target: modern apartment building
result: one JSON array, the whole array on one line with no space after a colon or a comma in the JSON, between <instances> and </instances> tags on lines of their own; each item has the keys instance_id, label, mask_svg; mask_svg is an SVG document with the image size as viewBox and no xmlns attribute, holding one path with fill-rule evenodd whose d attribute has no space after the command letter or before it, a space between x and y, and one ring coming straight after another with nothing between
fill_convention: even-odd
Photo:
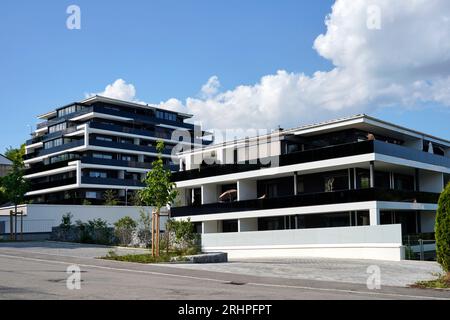
<instances>
[{"instance_id":1,"label":"modern apartment building","mask_svg":"<svg viewBox=\"0 0 450 320\"><path fill-rule=\"evenodd\" d=\"M38 117L43 121L38 124L31 140L27 141L25 163L28 167L25 178L31 182L31 189L26 196L34 204L81 204L88 201L92 204L103 204L105 190L114 190L121 205L127 205L134 191L142 187L142 181L157 156L156 143L160 141L166 142L163 157L166 166L174 170L179 170L172 160L172 150L179 143L190 145L199 144L207 144L199 127L185 122L191 115L167 111L147 105L122 101L98 96L94 96L83 101L74 103L58 108ZM181 142L172 137L174 132L189 133L190 140Z\"/></svg>"},{"instance_id":2,"label":"modern apartment building","mask_svg":"<svg viewBox=\"0 0 450 320\"><path fill-rule=\"evenodd\" d=\"M404 258L406 236L428 234L432 238L439 194L450 179L450 141L379 120L365 115L357 116L286 130L281 129L271 134L208 146L180 154L182 172L176 173L173 177L180 191L178 206L172 209L172 216L178 219L190 219L196 224L198 232L202 234L202 246L205 251L227 251L231 257L284 257L307 256L399 260Z\"/></svg>"}]
</instances>

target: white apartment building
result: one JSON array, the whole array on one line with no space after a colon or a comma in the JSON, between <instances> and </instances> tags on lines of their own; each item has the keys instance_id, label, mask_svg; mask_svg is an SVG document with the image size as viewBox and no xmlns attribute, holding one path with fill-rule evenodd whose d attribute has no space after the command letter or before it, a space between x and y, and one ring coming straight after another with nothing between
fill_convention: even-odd
<instances>
[{"instance_id":1,"label":"white apartment building","mask_svg":"<svg viewBox=\"0 0 450 320\"><path fill-rule=\"evenodd\" d=\"M192 219L201 235L203 250L208 252L226 251L231 258L244 257L316 257L401 260L405 256L405 237L421 235L433 236L438 196L450 179L450 141L409 129L365 115L356 116L287 130L280 130L266 135L207 146L180 154L181 172L175 173L173 177L180 192L177 204L172 210L172 216L177 219Z\"/></svg>"}]
</instances>

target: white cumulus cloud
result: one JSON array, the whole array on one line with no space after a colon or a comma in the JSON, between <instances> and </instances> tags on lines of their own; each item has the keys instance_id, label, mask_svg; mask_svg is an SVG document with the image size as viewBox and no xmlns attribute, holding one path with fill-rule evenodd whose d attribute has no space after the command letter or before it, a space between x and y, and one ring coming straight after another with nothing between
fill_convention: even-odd
<instances>
[{"instance_id":1,"label":"white cumulus cloud","mask_svg":"<svg viewBox=\"0 0 450 320\"><path fill-rule=\"evenodd\" d=\"M216 75L209 79L196 97L189 97L183 101L173 98L159 104L160 107L194 114L196 120L201 121L205 127L221 129L258 128L294 127L301 124L364 112L370 113L379 108L387 107L406 108L434 103L450 107L450 0L337 0L325 20L327 31L317 37L313 45L318 54L333 63L334 67L328 71L317 71L312 76L281 70L274 74L264 76L255 85L243 85L227 91L221 90L219 79ZM134 87L120 80L105 89L105 95L114 94L120 98L136 99ZM373 7L379 8L381 29L368 27L368 19L372 19Z\"/></svg>"},{"instance_id":2,"label":"white cumulus cloud","mask_svg":"<svg viewBox=\"0 0 450 320\"><path fill-rule=\"evenodd\" d=\"M136 90L133 84L127 84L125 80L121 79L117 79L114 83L107 85L103 92L87 94L86 96L89 97L96 95L104 96L106 97L123 100L130 101L134 101L136 97Z\"/></svg>"}]
</instances>

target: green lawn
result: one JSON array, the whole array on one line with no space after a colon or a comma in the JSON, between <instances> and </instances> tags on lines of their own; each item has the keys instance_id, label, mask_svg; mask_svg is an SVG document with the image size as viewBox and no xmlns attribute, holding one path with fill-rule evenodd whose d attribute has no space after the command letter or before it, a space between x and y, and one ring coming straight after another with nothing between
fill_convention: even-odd
<instances>
[{"instance_id":1,"label":"green lawn","mask_svg":"<svg viewBox=\"0 0 450 320\"><path fill-rule=\"evenodd\" d=\"M146 264L157 263L164 263L171 262L174 257L178 261L186 261L186 259L181 256L177 253L174 252L169 254L163 253L158 257L154 257L150 254L139 254L121 255L117 255L114 253L110 253L106 256L99 259L118 261L136 263Z\"/></svg>"}]
</instances>

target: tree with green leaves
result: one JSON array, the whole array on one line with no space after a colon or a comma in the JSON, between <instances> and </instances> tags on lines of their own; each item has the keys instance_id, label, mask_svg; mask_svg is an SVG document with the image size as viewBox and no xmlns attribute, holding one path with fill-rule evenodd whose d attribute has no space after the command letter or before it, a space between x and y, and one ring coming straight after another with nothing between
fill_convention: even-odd
<instances>
[{"instance_id":1,"label":"tree with green leaves","mask_svg":"<svg viewBox=\"0 0 450 320\"><path fill-rule=\"evenodd\" d=\"M22 144L20 148L16 148L10 147L6 150L5 155L5 156L15 164L20 166L23 167L24 165L23 160L24 162L25 150L25 144Z\"/></svg>"},{"instance_id":2,"label":"tree with green leaves","mask_svg":"<svg viewBox=\"0 0 450 320\"><path fill-rule=\"evenodd\" d=\"M145 188L139 191L139 196L143 205L153 207L152 218L152 254L155 256L159 256L159 247L160 213L162 208L168 205L172 205L175 200L177 195L176 184L171 181L171 171L165 168L162 157L162 153L164 149L164 144L162 141L158 141L157 146L158 158L152 164L152 169L147 175L143 182L146 184Z\"/></svg>"},{"instance_id":3,"label":"tree with green leaves","mask_svg":"<svg viewBox=\"0 0 450 320\"><path fill-rule=\"evenodd\" d=\"M436 218L435 232L436 236L436 243L437 259L438 263L442 266L445 272L450 273L450 182L444 190L441 195L438 204L438 208Z\"/></svg>"},{"instance_id":4,"label":"tree with green leaves","mask_svg":"<svg viewBox=\"0 0 450 320\"><path fill-rule=\"evenodd\" d=\"M14 215L17 223L18 206L24 203L25 195L29 189L29 184L24 178L24 173L25 167L23 159L25 153L23 145L20 149L8 149L6 153L7 157L11 159L13 163L12 169L10 170L9 174L2 178L1 181L5 200L14 205ZM12 220L12 215L11 218L10 223L12 228L13 221ZM11 236L12 238L12 231Z\"/></svg>"},{"instance_id":5,"label":"tree with green leaves","mask_svg":"<svg viewBox=\"0 0 450 320\"><path fill-rule=\"evenodd\" d=\"M112 190L106 190L103 195L104 200L104 204L107 206L117 206L119 202L118 203L117 195L116 191Z\"/></svg>"}]
</instances>

